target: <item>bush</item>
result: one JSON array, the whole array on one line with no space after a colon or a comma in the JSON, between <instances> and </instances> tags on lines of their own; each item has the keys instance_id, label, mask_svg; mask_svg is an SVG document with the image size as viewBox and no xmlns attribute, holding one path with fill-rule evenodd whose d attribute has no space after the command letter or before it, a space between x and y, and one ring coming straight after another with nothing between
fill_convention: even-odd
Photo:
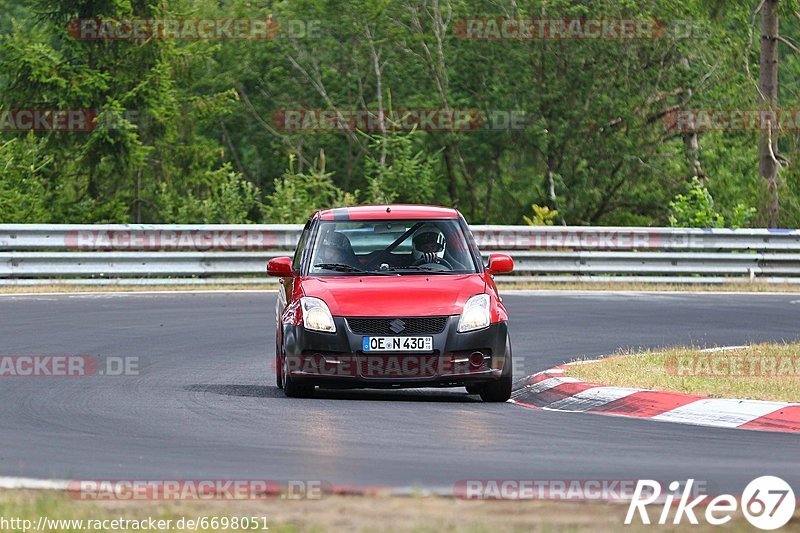
<instances>
[{"instance_id":1,"label":"bush","mask_svg":"<svg viewBox=\"0 0 800 533\"><path fill-rule=\"evenodd\" d=\"M228 164L221 168L207 173L208 190L198 192L183 193L161 183L162 221L168 223L237 224L247 223L260 218L262 206L259 200L260 190L231 169Z\"/></svg>"},{"instance_id":2,"label":"bush","mask_svg":"<svg viewBox=\"0 0 800 533\"><path fill-rule=\"evenodd\" d=\"M699 178L694 176L690 184L688 194L678 194L669 204L670 213L669 220L671 227L707 228L722 228L726 227L737 228L746 226L756 212L755 207L748 207L741 203L734 206L726 222L726 218L716 210L715 204L711 194Z\"/></svg>"},{"instance_id":3,"label":"bush","mask_svg":"<svg viewBox=\"0 0 800 533\"><path fill-rule=\"evenodd\" d=\"M555 220L558 216L558 210L552 210L546 206L540 206L536 204L532 204L533 218L523 215L523 218L526 224L532 226L552 226Z\"/></svg>"}]
</instances>

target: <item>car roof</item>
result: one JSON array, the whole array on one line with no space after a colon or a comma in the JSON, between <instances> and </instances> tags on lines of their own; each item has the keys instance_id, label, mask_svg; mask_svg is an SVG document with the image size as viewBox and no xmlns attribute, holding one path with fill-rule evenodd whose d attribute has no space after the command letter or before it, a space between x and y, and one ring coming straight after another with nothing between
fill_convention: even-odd
<instances>
[{"instance_id":1,"label":"car roof","mask_svg":"<svg viewBox=\"0 0 800 533\"><path fill-rule=\"evenodd\" d=\"M405 204L383 204L381 205L364 205L321 210L316 213L321 220L352 220L421 219L455 219L459 217L459 213L456 209L437 206Z\"/></svg>"}]
</instances>

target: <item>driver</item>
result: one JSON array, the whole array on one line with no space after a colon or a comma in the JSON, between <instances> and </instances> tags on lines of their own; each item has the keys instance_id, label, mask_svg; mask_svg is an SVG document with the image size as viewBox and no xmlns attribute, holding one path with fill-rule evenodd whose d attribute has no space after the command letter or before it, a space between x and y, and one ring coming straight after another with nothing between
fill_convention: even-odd
<instances>
[{"instance_id":1,"label":"driver","mask_svg":"<svg viewBox=\"0 0 800 533\"><path fill-rule=\"evenodd\" d=\"M333 231L326 235L320 248L319 259L321 263L326 263L343 264L356 267L356 259L349 239L344 234Z\"/></svg>"},{"instance_id":2,"label":"driver","mask_svg":"<svg viewBox=\"0 0 800 533\"><path fill-rule=\"evenodd\" d=\"M413 256L416 264L439 263L443 258L446 245L444 235L437 229L425 228L416 234L413 239Z\"/></svg>"}]
</instances>

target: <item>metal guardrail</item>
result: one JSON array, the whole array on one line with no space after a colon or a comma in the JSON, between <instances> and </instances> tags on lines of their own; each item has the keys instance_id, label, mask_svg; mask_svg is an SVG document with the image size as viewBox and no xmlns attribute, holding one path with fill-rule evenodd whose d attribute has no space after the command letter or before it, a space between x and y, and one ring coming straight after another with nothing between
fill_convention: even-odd
<instances>
[{"instance_id":1,"label":"metal guardrail","mask_svg":"<svg viewBox=\"0 0 800 533\"><path fill-rule=\"evenodd\" d=\"M303 227L295 225L0 225L0 284L67 283L71 284L260 283L267 281L264 271L268 258L291 253ZM769 282L800 283L800 230L584 227L472 226L473 235L484 254L503 250L515 258L515 275L498 277L499 282L532 281L651 281L716 283L728 281L760 279Z\"/></svg>"}]
</instances>

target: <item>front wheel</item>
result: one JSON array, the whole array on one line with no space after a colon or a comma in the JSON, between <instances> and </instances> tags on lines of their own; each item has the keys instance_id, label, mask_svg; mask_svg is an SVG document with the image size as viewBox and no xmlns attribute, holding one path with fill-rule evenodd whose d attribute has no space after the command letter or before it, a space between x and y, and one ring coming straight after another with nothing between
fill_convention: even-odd
<instances>
[{"instance_id":1,"label":"front wheel","mask_svg":"<svg viewBox=\"0 0 800 533\"><path fill-rule=\"evenodd\" d=\"M307 384L298 382L298 380L290 376L288 370L288 364L284 355L281 370L284 393L286 397L297 398L303 398L312 396L314 391L314 386Z\"/></svg>"},{"instance_id":2,"label":"front wheel","mask_svg":"<svg viewBox=\"0 0 800 533\"><path fill-rule=\"evenodd\" d=\"M481 399L485 402L505 402L510 399L512 388L512 377L510 376L502 376L499 380L490 382L485 384L480 392Z\"/></svg>"},{"instance_id":3,"label":"front wheel","mask_svg":"<svg viewBox=\"0 0 800 533\"><path fill-rule=\"evenodd\" d=\"M512 390L513 377L512 364L512 354L510 338L507 338L505 358L502 376L498 380L489 382L485 384L481 387L480 394L481 399L485 402L505 402L510 399Z\"/></svg>"}]
</instances>

